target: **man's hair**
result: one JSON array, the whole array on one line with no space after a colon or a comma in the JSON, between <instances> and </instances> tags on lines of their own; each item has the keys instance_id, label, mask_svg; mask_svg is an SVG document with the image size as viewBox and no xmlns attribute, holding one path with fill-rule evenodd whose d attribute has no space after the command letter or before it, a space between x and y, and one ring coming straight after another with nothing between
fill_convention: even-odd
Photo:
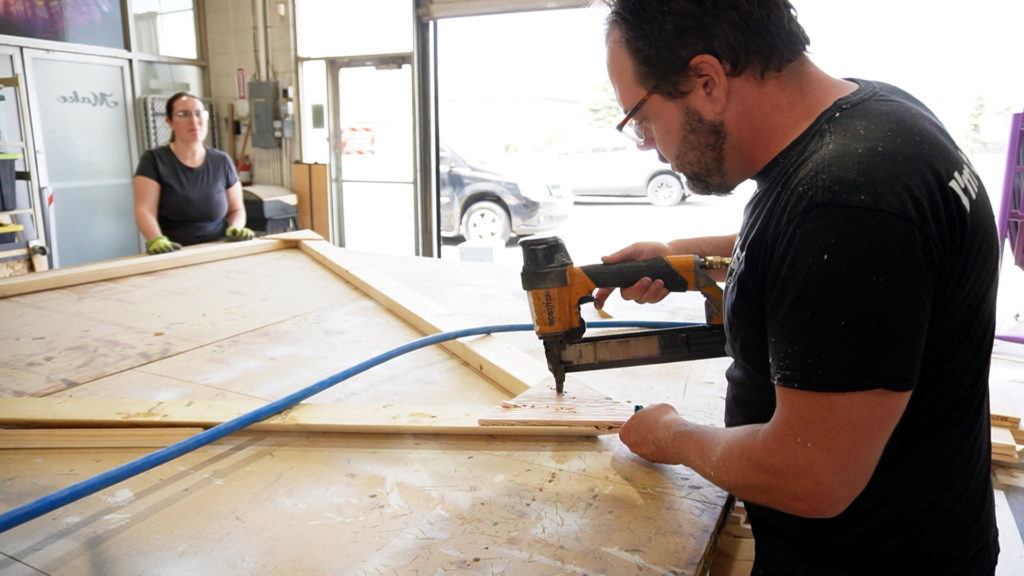
<instances>
[{"instance_id":1,"label":"man's hair","mask_svg":"<svg viewBox=\"0 0 1024 576\"><path fill-rule=\"evenodd\" d=\"M780 71L803 54L809 43L808 35L797 21L796 10L788 0L604 0L610 8L607 24L609 35L616 32L634 63L638 82L652 92L675 98L685 95L690 62L696 55L707 54L720 60L730 76L740 75L749 69L756 70L762 77L770 71Z\"/></svg>"}]
</instances>

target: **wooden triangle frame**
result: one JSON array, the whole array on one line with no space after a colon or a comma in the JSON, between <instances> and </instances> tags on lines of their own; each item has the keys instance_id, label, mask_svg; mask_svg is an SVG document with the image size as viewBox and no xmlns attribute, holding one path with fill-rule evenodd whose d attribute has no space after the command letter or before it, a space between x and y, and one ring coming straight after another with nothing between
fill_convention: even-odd
<instances>
[{"instance_id":1,"label":"wooden triangle frame","mask_svg":"<svg viewBox=\"0 0 1024 576\"><path fill-rule=\"evenodd\" d=\"M567 381L567 394L556 396L550 373L542 362L489 334L441 343L444 348L508 393L511 398L500 406L481 406L480 411L437 405L408 405L302 404L255 425L252 429L388 433L540 435L597 435L616 431L633 411L632 406L600 394L579 381ZM22 276L0 281L0 298L284 249L298 249L426 335L473 327L474 322L431 301L309 231L298 231L241 243L223 243L200 246L158 258L140 256ZM0 398L0 426L59 427L123 427L214 426L263 405L259 401L157 402L150 400L96 400L45 398Z\"/></svg>"}]
</instances>

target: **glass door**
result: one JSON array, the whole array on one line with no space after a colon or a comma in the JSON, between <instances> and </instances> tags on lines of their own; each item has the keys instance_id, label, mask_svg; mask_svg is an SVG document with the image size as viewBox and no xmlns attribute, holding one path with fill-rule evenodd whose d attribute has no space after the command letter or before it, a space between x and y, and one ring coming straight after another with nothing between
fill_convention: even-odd
<instances>
[{"instance_id":1,"label":"glass door","mask_svg":"<svg viewBox=\"0 0 1024 576\"><path fill-rule=\"evenodd\" d=\"M143 246L135 225L132 180L136 160L128 62L120 59L82 56L25 50L26 73L40 178L40 187L48 190L49 213L54 267L78 265L140 253Z\"/></svg>"},{"instance_id":2,"label":"glass door","mask_svg":"<svg viewBox=\"0 0 1024 576\"><path fill-rule=\"evenodd\" d=\"M407 55L375 58L361 58L354 65L346 61L333 61L332 89L335 99L332 145L335 163L334 190L335 222L339 244L350 249L405 255L417 255L417 205L414 178L415 173L412 68Z\"/></svg>"}]
</instances>

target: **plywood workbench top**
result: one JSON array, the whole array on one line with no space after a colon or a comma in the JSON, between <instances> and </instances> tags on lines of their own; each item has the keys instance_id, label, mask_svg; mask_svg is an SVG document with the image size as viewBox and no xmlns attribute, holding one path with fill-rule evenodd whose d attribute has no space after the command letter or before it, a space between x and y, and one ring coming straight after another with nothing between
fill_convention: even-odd
<instances>
[{"instance_id":1,"label":"plywood workbench top","mask_svg":"<svg viewBox=\"0 0 1024 576\"><path fill-rule=\"evenodd\" d=\"M707 569L715 533L727 505L727 495L685 467L653 466L631 455L614 434L498 434L484 427L459 433L403 432L403 420L389 433L244 430L0 534L0 575L176 574L701 574ZM0 399L107 400L115 413L119 401L254 403L274 400L382 352L425 335L424 328L338 273L339 266L359 273L375 286L389 284L388 298L401 291L437 323L480 325L530 322L517 271L486 264L360 254L333 248L304 249L324 242L313 239L244 243L183 250L174 266L154 266L162 257L140 257L120 262L54 271L31 285L0 282L0 317L7 329L0 337ZM481 415L515 395L495 370L453 348L434 346L394 359L316 395L307 403L388 408L410 404ZM105 443L90 447L0 448L0 513L150 453L152 448ZM575 380L629 404L672 401L696 420L721 423L724 359L588 373ZM487 336L466 345L470 352L512 360L512 375L546 373L541 345L532 332ZM677 304L678 320L700 320L703 302Z\"/></svg>"}]
</instances>

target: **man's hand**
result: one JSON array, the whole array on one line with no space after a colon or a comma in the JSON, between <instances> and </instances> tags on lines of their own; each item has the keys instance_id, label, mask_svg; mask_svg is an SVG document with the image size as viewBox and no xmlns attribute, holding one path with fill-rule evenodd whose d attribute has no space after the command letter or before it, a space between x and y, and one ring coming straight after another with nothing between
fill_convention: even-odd
<instances>
[{"instance_id":1,"label":"man's hand","mask_svg":"<svg viewBox=\"0 0 1024 576\"><path fill-rule=\"evenodd\" d=\"M179 250L182 248L181 244L172 241L167 237L162 235L153 238L147 241L146 248L147 254L153 254L168 253Z\"/></svg>"},{"instance_id":2,"label":"man's hand","mask_svg":"<svg viewBox=\"0 0 1024 576\"><path fill-rule=\"evenodd\" d=\"M602 263L609 264L630 261L636 261L667 256L671 254L669 246L663 243L653 242L639 242L631 245L610 255L602 257ZM625 300L632 300L638 303L655 303L664 299L670 292L661 279L653 280L649 278L643 278L634 285L620 290L621 297ZM599 287L594 295L596 308L600 310L609 296L613 292L614 288Z\"/></svg>"},{"instance_id":3,"label":"man's hand","mask_svg":"<svg viewBox=\"0 0 1024 576\"><path fill-rule=\"evenodd\" d=\"M655 404L637 411L621 428L619 436L622 441L632 452L651 462L667 464L681 464L680 456L673 447L673 437L677 427L686 422L670 404Z\"/></svg>"},{"instance_id":4,"label":"man's hand","mask_svg":"<svg viewBox=\"0 0 1024 576\"><path fill-rule=\"evenodd\" d=\"M250 229L246 227L241 227L229 226L226 230L226 236L229 241L245 241L253 239L255 236L254 232Z\"/></svg>"}]
</instances>

